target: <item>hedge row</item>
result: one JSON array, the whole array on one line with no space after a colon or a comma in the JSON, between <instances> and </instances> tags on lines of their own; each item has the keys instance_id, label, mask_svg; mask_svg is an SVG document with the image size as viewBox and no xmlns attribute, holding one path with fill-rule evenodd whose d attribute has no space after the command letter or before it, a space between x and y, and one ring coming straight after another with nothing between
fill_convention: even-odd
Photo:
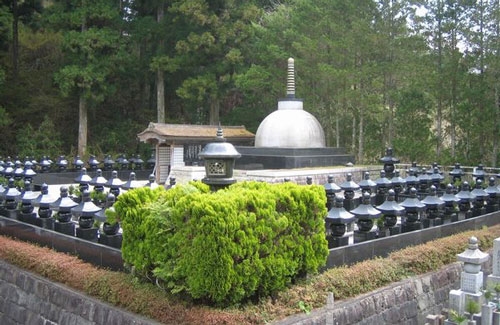
<instances>
[{"instance_id":1,"label":"hedge row","mask_svg":"<svg viewBox=\"0 0 500 325\"><path fill-rule=\"evenodd\" d=\"M324 189L320 186L300 186L292 183L272 184L257 182L243 182L232 185L228 189L210 192L207 186L199 182L192 182L187 185L179 185L170 190L142 188L133 190L120 195L114 207L123 229L122 257L142 276L153 276L173 293L186 293L195 299L200 299L220 305L237 303L250 298L268 296L284 289L297 278L316 271L325 264L328 252L324 231L324 218L326 213Z\"/></svg>"}]
</instances>

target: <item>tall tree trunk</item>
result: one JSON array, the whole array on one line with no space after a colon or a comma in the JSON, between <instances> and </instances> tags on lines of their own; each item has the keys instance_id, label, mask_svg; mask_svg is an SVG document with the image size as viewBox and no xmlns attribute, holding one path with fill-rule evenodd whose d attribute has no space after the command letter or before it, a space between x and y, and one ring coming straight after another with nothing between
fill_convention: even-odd
<instances>
[{"instance_id":1,"label":"tall tree trunk","mask_svg":"<svg viewBox=\"0 0 500 325\"><path fill-rule=\"evenodd\" d=\"M363 162L364 160L364 150L363 146L364 138L364 127L363 122L364 124L364 118L362 110L360 110L359 126L359 130L358 149L358 160L357 162L358 164Z\"/></svg>"},{"instance_id":2,"label":"tall tree trunk","mask_svg":"<svg viewBox=\"0 0 500 325\"><path fill-rule=\"evenodd\" d=\"M499 127L500 119L500 101L499 84L498 80L495 80L495 119L496 123L495 123L493 140L492 161L492 166L495 167L497 166L497 161L498 149L499 143L498 138L500 135L500 125Z\"/></svg>"},{"instance_id":3,"label":"tall tree trunk","mask_svg":"<svg viewBox=\"0 0 500 325\"><path fill-rule=\"evenodd\" d=\"M164 87L165 89L164 80L164 72L159 69L157 69L156 79L157 91L157 113L158 123L165 123L165 94Z\"/></svg>"},{"instance_id":4,"label":"tall tree trunk","mask_svg":"<svg viewBox=\"0 0 500 325\"><path fill-rule=\"evenodd\" d=\"M85 155L87 150L87 133L88 115L87 102L82 92L79 98L79 123L78 146L78 153L82 159Z\"/></svg>"},{"instance_id":5,"label":"tall tree trunk","mask_svg":"<svg viewBox=\"0 0 500 325\"><path fill-rule=\"evenodd\" d=\"M356 139L356 120L355 116L353 116L352 121L352 135L351 146L351 150L353 154L355 153L356 145L355 143Z\"/></svg>"},{"instance_id":6,"label":"tall tree trunk","mask_svg":"<svg viewBox=\"0 0 500 325\"><path fill-rule=\"evenodd\" d=\"M214 99L214 97L210 102L209 122L210 125L215 125L219 124L220 120L219 118L220 114L220 102L218 99Z\"/></svg>"},{"instance_id":7,"label":"tall tree trunk","mask_svg":"<svg viewBox=\"0 0 500 325\"><path fill-rule=\"evenodd\" d=\"M18 2L17 0L13 0L12 3L13 22L12 23L12 56L13 72L13 76L14 80L17 80L18 72L19 50L19 42L18 38L19 34L18 27L18 23L19 19L18 14Z\"/></svg>"},{"instance_id":8,"label":"tall tree trunk","mask_svg":"<svg viewBox=\"0 0 500 325\"><path fill-rule=\"evenodd\" d=\"M437 139L436 148L436 155L439 160L441 152L442 132L442 121L443 99L443 80L441 79L443 75L442 62L442 55L443 57L442 48L443 45L442 42L443 33L442 28L442 13L443 9L442 5L442 1L438 1L438 9L439 13L438 18L438 64L438 77L440 82L438 82L439 86L438 97L437 109L436 124L436 141Z\"/></svg>"},{"instance_id":9,"label":"tall tree trunk","mask_svg":"<svg viewBox=\"0 0 500 325\"><path fill-rule=\"evenodd\" d=\"M165 93L164 72L158 68L156 74L157 98L157 115L158 123L165 123ZM157 12L157 23L161 23L164 17L164 4L162 3L158 5ZM163 40L160 40L159 46L162 50L164 44Z\"/></svg>"}]
</instances>

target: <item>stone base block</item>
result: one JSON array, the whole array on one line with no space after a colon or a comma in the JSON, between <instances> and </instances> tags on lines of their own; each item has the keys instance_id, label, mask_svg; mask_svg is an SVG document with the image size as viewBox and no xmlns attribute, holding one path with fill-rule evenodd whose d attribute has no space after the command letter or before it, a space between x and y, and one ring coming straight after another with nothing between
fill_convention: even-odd
<instances>
[{"instance_id":1,"label":"stone base block","mask_svg":"<svg viewBox=\"0 0 500 325\"><path fill-rule=\"evenodd\" d=\"M376 239L377 235L377 232L372 230L373 231L366 232L354 231L354 243L357 243L366 241Z\"/></svg>"},{"instance_id":2,"label":"stone base block","mask_svg":"<svg viewBox=\"0 0 500 325\"><path fill-rule=\"evenodd\" d=\"M108 235L101 233L98 240L99 243L105 245L113 247L121 250L122 240L123 239L122 234L111 235Z\"/></svg>"},{"instance_id":3,"label":"stone base block","mask_svg":"<svg viewBox=\"0 0 500 325\"><path fill-rule=\"evenodd\" d=\"M348 245L349 243L349 236L335 237L329 236L328 238L327 236L328 244L328 248L334 248Z\"/></svg>"},{"instance_id":4,"label":"stone base block","mask_svg":"<svg viewBox=\"0 0 500 325\"><path fill-rule=\"evenodd\" d=\"M471 210L469 211L464 211L466 212L460 211L458 215L459 215L459 219L460 221L462 220L469 219L473 217L473 214Z\"/></svg>"},{"instance_id":5,"label":"stone base block","mask_svg":"<svg viewBox=\"0 0 500 325\"><path fill-rule=\"evenodd\" d=\"M37 217L36 213L24 213L20 212L19 214L18 212L17 220L27 223L34 224Z\"/></svg>"},{"instance_id":6,"label":"stone base block","mask_svg":"<svg viewBox=\"0 0 500 325\"><path fill-rule=\"evenodd\" d=\"M75 236L75 229L76 227L74 223L72 222L55 222L54 225L54 230L61 233L72 236Z\"/></svg>"},{"instance_id":7,"label":"stone base block","mask_svg":"<svg viewBox=\"0 0 500 325\"><path fill-rule=\"evenodd\" d=\"M473 208L473 212L472 210L473 217L476 217L481 215L486 214L486 208L484 207L480 207L482 208Z\"/></svg>"},{"instance_id":8,"label":"stone base block","mask_svg":"<svg viewBox=\"0 0 500 325\"><path fill-rule=\"evenodd\" d=\"M47 218L39 218L39 217L35 219L35 225L46 229L54 230L54 224L55 220L51 217Z\"/></svg>"},{"instance_id":9,"label":"stone base block","mask_svg":"<svg viewBox=\"0 0 500 325\"><path fill-rule=\"evenodd\" d=\"M408 232L419 230L421 230L423 227L421 222L419 221L411 223L404 223L402 226L402 231L403 233Z\"/></svg>"},{"instance_id":10,"label":"stone base block","mask_svg":"<svg viewBox=\"0 0 500 325\"><path fill-rule=\"evenodd\" d=\"M400 234L402 232L401 227L400 225L396 225L398 226L390 227L389 230L391 236L394 235Z\"/></svg>"},{"instance_id":11,"label":"stone base block","mask_svg":"<svg viewBox=\"0 0 500 325\"><path fill-rule=\"evenodd\" d=\"M483 272L480 272L473 274L462 271L461 274L461 289L469 295L470 294L474 295L478 293L479 293L483 286Z\"/></svg>"},{"instance_id":12,"label":"stone base block","mask_svg":"<svg viewBox=\"0 0 500 325\"><path fill-rule=\"evenodd\" d=\"M3 209L3 210L0 214L5 217L12 219L17 219L18 211L18 210Z\"/></svg>"},{"instance_id":13,"label":"stone base block","mask_svg":"<svg viewBox=\"0 0 500 325\"><path fill-rule=\"evenodd\" d=\"M77 227L76 230L76 236L79 238L95 242L99 241L98 240L98 228L83 228Z\"/></svg>"},{"instance_id":14,"label":"stone base block","mask_svg":"<svg viewBox=\"0 0 500 325\"><path fill-rule=\"evenodd\" d=\"M499 205L497 204L487 204L486 207L486 213L491 213L499 210Z\"/></svg>"},{"instance_id":15,"label":"stone base block","mask_svg":"<svg viewBox=\"0 0 500 325\"><path fill-rule=\"evenodd\" d=\"M423 227L426 228L442 225L443 224L443 220L440 218L435 218L433 219L424 219L423 222Z\"/></svg>"}]
</instances>

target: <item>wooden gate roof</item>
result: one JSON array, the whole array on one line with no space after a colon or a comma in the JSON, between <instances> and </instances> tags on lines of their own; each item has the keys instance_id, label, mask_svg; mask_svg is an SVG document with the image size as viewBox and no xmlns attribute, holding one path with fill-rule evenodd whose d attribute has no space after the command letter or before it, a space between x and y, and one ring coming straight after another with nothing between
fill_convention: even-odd
<instances>
[{"instance_id":1,"label":"wooden gate roof","mask_svg":"<svg viewBox=\"0 0 500 325\"><path fill-rule=\"evenodd\" d=\"M217 125L202 125L180 124L175 124L155 123L151 122L145 130L138 134L139 141L156 144L161 143L174 143L178 144L187 143L191 143L196 142L201 143L210 142L215 140L218 127ZM255 135L247 130L244 126L221 126L224 137L230 142L243 145L250 145L254 142Z\"/></svg>"}]
</instances>

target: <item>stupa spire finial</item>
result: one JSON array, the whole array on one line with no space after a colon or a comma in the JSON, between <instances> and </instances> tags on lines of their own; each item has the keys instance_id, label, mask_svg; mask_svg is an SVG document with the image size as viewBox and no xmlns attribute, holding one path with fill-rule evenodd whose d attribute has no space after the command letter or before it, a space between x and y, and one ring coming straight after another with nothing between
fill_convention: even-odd
<instances>
[{"instance_id":1,"label":"stupa spire finial","mask_svg":"<svg viewBox=\"0 0 500 325\"><path fill-rule=\"evenodd\" d=\"M290 98L295 98L295 78L294 59L289 57L288 62L288 66L287 85L287 97Z\"/></svg>"}]
</instances>

